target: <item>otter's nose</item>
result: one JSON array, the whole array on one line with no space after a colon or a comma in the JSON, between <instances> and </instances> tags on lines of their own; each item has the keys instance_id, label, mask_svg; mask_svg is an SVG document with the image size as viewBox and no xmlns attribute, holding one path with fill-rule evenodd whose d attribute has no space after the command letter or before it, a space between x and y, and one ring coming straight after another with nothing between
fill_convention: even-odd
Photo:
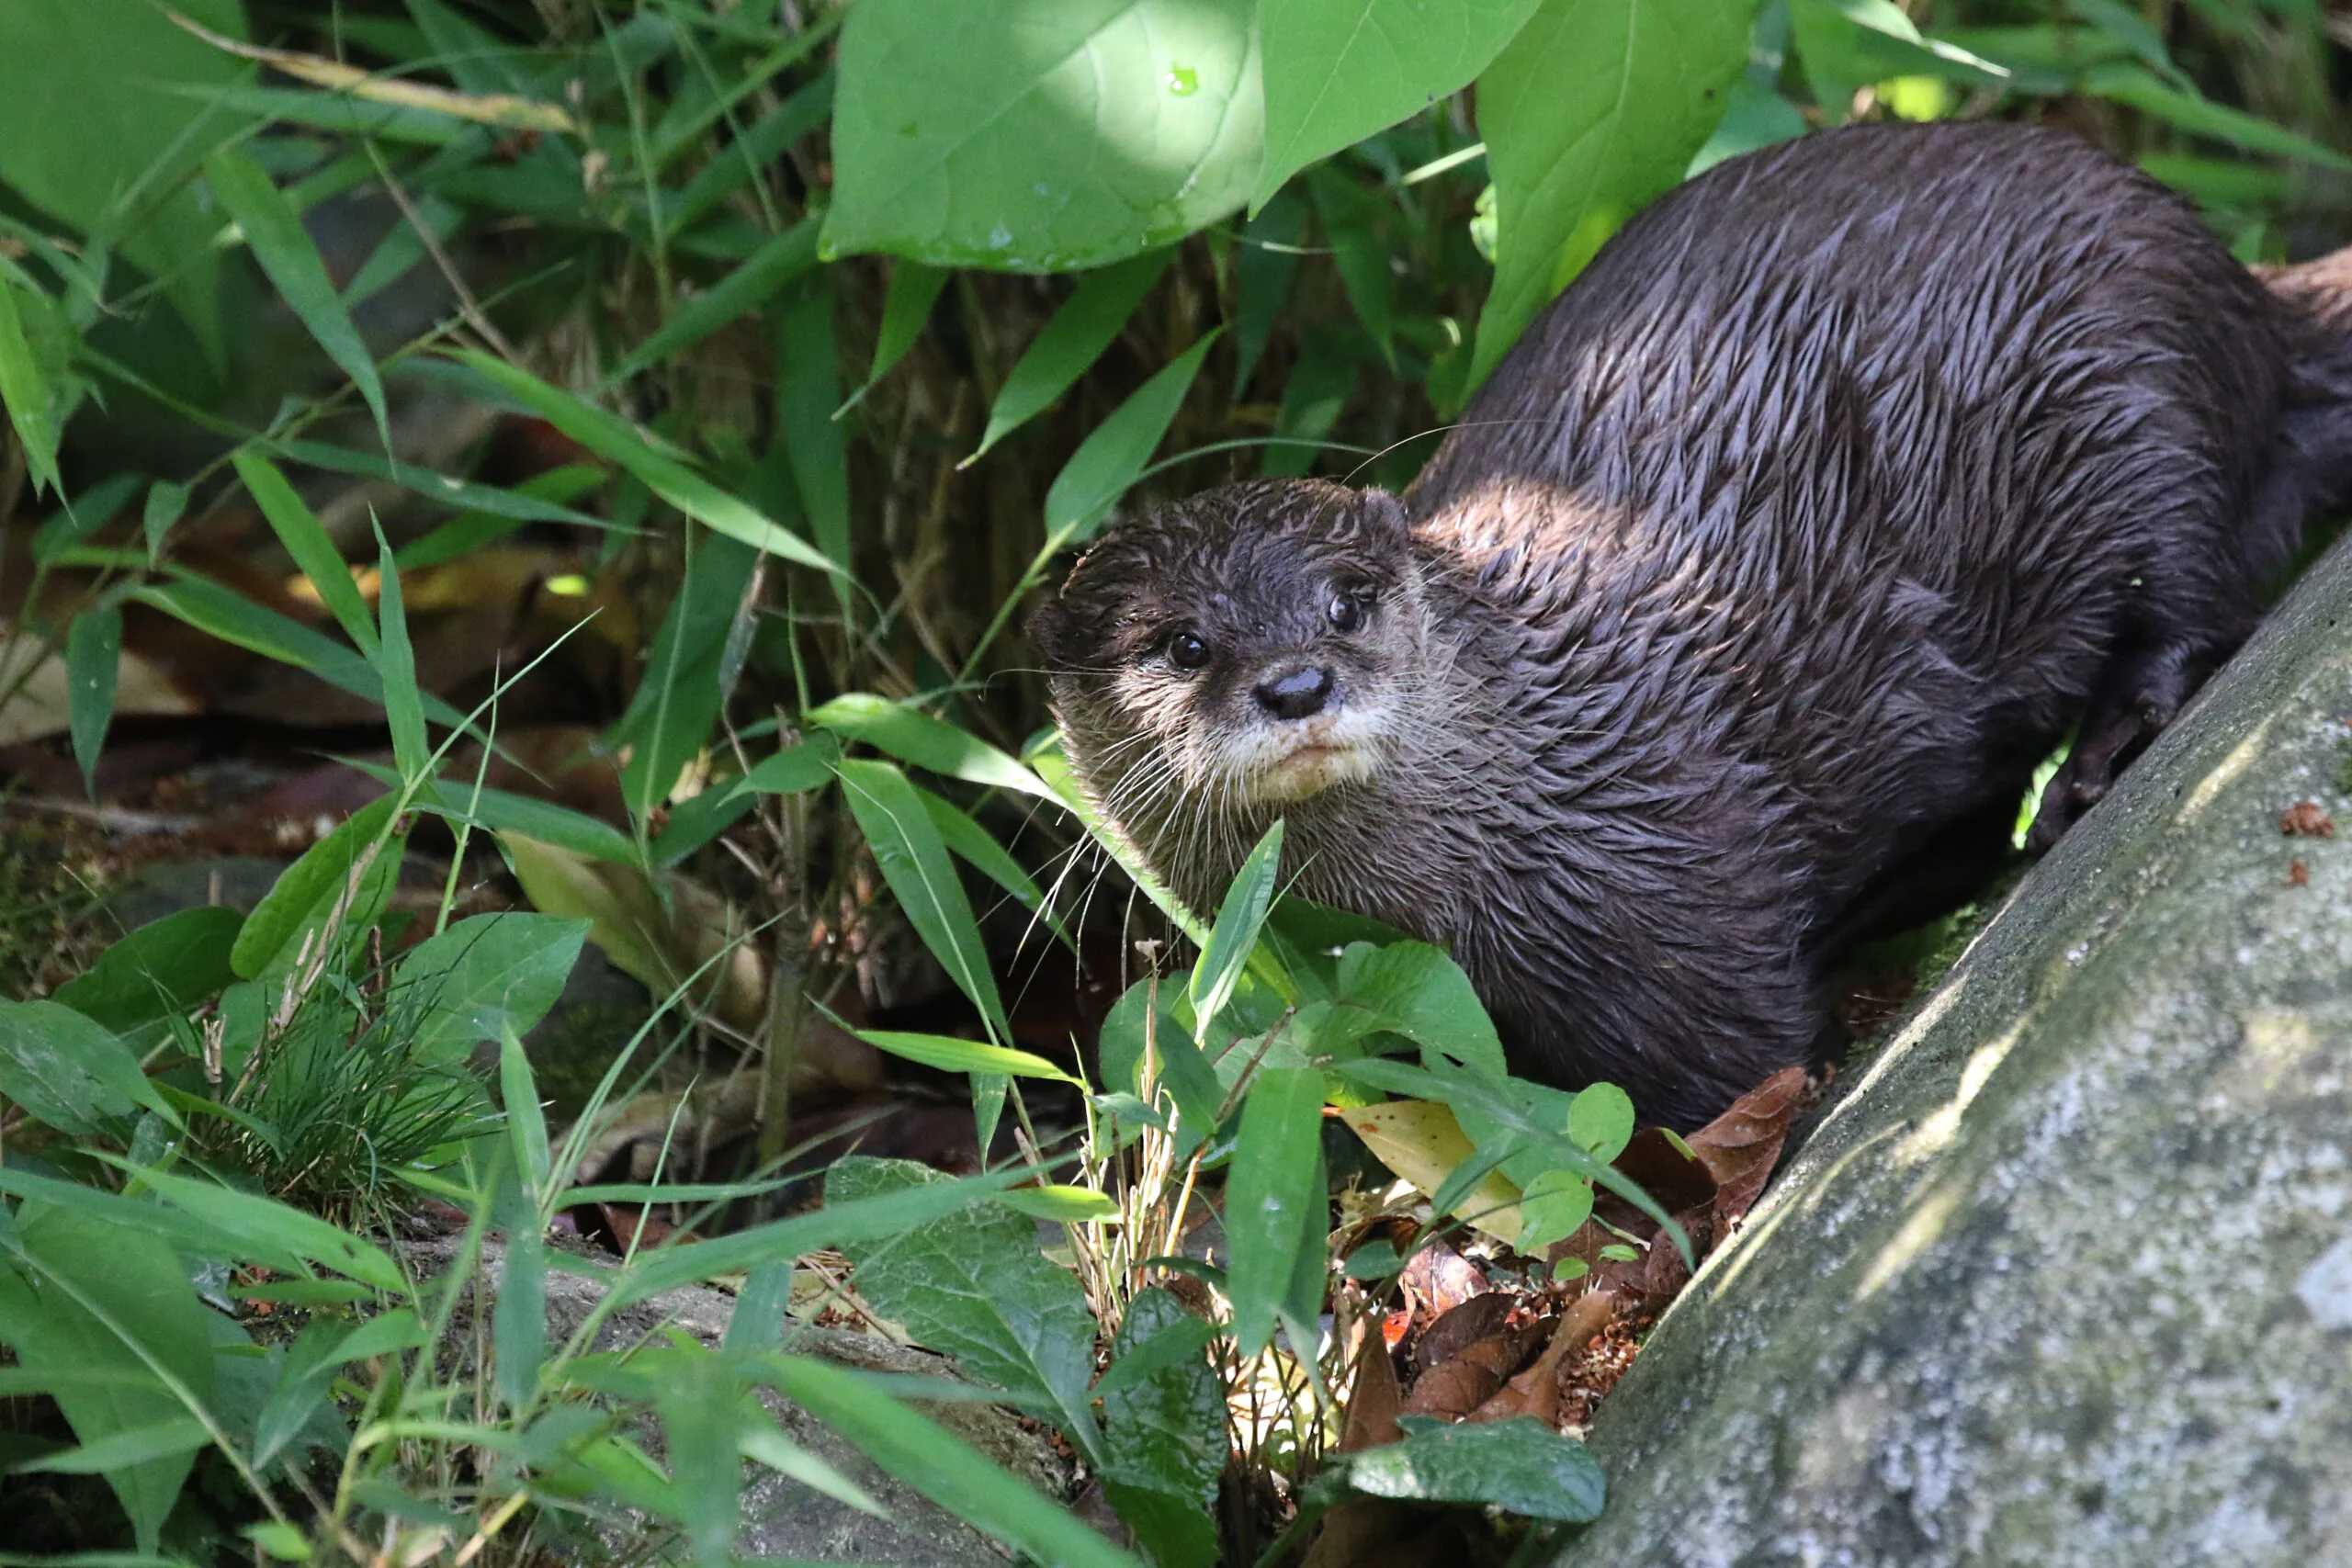
<instances>
[{"instance_id":1,"label":"otter's nose","mask_svg":"<svg viewBox=\"0 0 2352 1568\"><path fill-rule=\"evenodd\" d=\"M1310 666L1293 670L1262 682L1254 688L1254 694L1261 707L1273 716L1285 720L1305 719L1321 711L1329 702L1336 682L1329 669Z\"/></svg>"}]
</instances>

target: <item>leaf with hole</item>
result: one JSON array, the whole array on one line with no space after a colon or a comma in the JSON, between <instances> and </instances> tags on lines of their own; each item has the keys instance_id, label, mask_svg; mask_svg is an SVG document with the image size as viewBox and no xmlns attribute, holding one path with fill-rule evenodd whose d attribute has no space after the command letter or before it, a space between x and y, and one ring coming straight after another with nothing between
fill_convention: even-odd
<instances>
[{"instance_id":1,"label":"leaf with hole","mask_svg":"<svg viewBox=\"0 0 2352 1568\"><path fill-rule=\"evenodd\" d=\"M833 136L835 184L824 237L828 255L878 249L937 265L1064 270L1101 265L1179 239L1242 205L1262 160L1263 112L1253 0L1092 0L1011 9L955 0L885 0L852 8L841 32Z\"/></svg>"}]
</instances>

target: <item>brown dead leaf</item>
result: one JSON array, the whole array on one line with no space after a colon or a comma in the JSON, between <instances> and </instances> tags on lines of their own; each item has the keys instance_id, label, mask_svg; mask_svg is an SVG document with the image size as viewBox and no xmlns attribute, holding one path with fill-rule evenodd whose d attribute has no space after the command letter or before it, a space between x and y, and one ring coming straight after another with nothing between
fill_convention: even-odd
<instances>
[{"instance_id":1,"label":"brown dead leaf","mask_svg":"<svg viewBox=\"0 0 2352 1568\"><path fill-rule=\"evenodd\" d=\"M1500 1330L1510 1315L1515 1301L1508 1293L1482 1289L1482 1292L1441 1314L1430 1324L1414 1348L1414 1364L1423 1369L1432 1368L1460 1354L1464 1348Z\"/></svg>"},{"instance_id":2,"label":"brown dead leaf","mask_svg":"<svg viewBox=\"0 0 2352 1568\"><path fill-rule=\"evenodd\" d=\"M1379 1335L1366 1334L1359 1348L1339 1449L1343 1452L1360 1451L1399 1440L1402 1434L1396 1421L1402 1398L1389 1349Z\"/></svg>"},{"instance_id":3,"label":"brown dead leaf","mask_svg":"<svg viewBox=\"0 0 2352 1568\"><path fill-rule=\"evenodd\" d=\"M1589 1291L1573 1301L1566 1311L1550 1325L1551 1337L1542 1355L1489 1398L1469 1413L1468 1420L1483 1422L1503 1420L1525 1414L1557 1427L1561 1398L1559 1370L1567 1357L1582 1351L1609 1323L1616 1306L1616 1296L1609 1291Z\"/></svg>"},{"instance_id":4,"label":"brown dead leaf","mask_svg":"<svg viewBox=\"0 0 2352 1568\"><path fill-rule=\"evenodd\" d=\"M2333 839L2335 824L2315 801L2304 800L2288 808L2280 817L2279 823L2282 835Z\"/></svg>"},{"instance_id":5,"label":"brown dead leaf","mask_svg":"<svg viewBox=\"0 0 2352 1568\"><path fill-rule=\"evenodd\" d=\"M1412 1255L1399 1279L1409 1301L1435 1314L1446 1312L1489 1289L1482 1271L1449 1247L1439 1241L1424 1247Z\"/></svg>"},{"instance_id":6,"label":"brown dead leaf","mask_svg":"<svg viewBox=\"0 0 2352 1568\"><path fill-rule=\"evenodd\" d=\"M1686 1139L1687 1145L1716 1182L1712 1213L1719 1234L1747 1212L1777 1164L1791 1119L1807 1083L1804 1068L1786 1067L1742 1097L1715 1120Z\"/></svg>"},{"instance_id":7,"label":"brown dead leaf","mask_svg":"<svg viewBox=\"0 0 2352 1568\"><path fill-rule=\"evenodd\" d=\"M2303 861L2298 859L2290 862L2288 873L2288 881L2290 886L2300 887L2308 886L2309 878L2309 869Z\"/></svg>"},{"instance_id":8,"label":"brown dead leaf","mask_svg":"<svg viewBox=\"0 0 2352 1568\"><path fill-rule=\"evenodd\" d=\"M1434 1367L1417 1379L1403 1405L1404 1413L1459 1420L1484 1403L1502 1386L1503 1377L1490 1367L1466 1358L1455 1358Z\"/></svg>"}]
</instances>

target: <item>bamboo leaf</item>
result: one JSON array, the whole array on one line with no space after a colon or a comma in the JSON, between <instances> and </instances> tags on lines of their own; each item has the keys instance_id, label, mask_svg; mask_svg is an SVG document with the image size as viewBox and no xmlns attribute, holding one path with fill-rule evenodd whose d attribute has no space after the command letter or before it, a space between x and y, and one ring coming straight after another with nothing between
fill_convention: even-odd
<instances>
[{"instance_id":1,"label":"bamboo leaf","mask_svg":"<svg viewBox=\"0 0 2352 1568\"><path fill-rule=\"evenodd\" d=\"M215 152L205 163L206 184L240 229L255 259L316 342L352 379L372 413L386 446L391 445L383 389L374 363L299 215L265 170L244 152L232 147Z\"/></svg>"}]
</instances>

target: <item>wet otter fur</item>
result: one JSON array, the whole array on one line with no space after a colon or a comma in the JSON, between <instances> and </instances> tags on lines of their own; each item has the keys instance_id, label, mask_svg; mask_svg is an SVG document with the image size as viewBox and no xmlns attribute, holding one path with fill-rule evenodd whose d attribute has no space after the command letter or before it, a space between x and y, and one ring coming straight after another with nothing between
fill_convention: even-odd
<instances>
[{"instance_id":1,"label":"wet otter fur","mask_svg":"<svg viewBox=\"0 0 2352 1568\"><path fill-rule=\"evenodd\" d=\"M2066 134L2002 124L1942 124L1831 130L1720 164L1637 216L1529 331L1403 498L1314 480L1237 483L1123 522L1088 552L1033 622L1069 755L1092 798L1185 899L1212 908L1246 851L1278 815L1297 890L1450 945L1496 1016L1515 1071L1565 1085L1619 1082L1650 1119L1691 1127L1781 1066L1813 1059L1825 1019L1821 970L1859 938L1904 927L1960 901L1998 864L2031 770L2078 721L2080 740L2041 803L2033 844L2052 843L2248 633L2307 519L2352 495L2352 256L2259 276L2236 263L2170 191Z\"/></svg>"}]
</instances>

